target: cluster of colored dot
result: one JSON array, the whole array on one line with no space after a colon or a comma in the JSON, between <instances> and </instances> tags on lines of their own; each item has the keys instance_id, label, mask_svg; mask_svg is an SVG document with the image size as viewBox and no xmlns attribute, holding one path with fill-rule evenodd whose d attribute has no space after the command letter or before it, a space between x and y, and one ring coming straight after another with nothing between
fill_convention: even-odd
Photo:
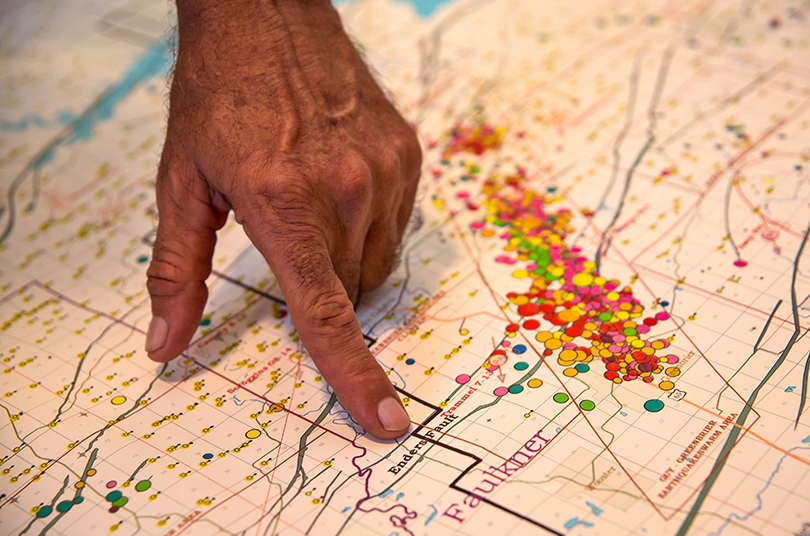
<instances>
[{"instance_id":1,"label":"cluster of colored dot","mask_svg":"<svg viewBox=\"0 0 810 536\"><path fill-rule=\"evenodd\" d=\"M71 500L65 500L61 501L55 506L55 510L60 513L64 513L70 510L73 505L77 505L82 503L84 499L80 495ZM50 505L44 505L37 508L35 515L40 518L48 517L53 512L54 508Z\"/></svg>"},{"instance_id":2,"label":"cluster of colored dot","mask_svg":"<svg viewBox=\"0 0 810 536\"><path fill-rule=\"evenodd\" d=\"M470 125L456 124L450 132L450 138L443 150L443 156L446 161L452 155L463 152L479 155L483 154L485 151L499 147L502 142L504 131L503 127L494 127L483 122L475 121Z\"/></svg>"},{"instance_id":3,"label":"cluster of colored dot","mask_svg":"<svg viewBox=\"0 0 810 536\"><path fill-rule=\"evenodd\" d=\"M597 272L595 264L582 255L579 248L568 248L564 239L572 230L570 226L571 214L566 208L548 209L559 197L548 198L523 186L513 175L507 183L491 178L484 183L486 218L471 224L472 229L486 236L496 234L505 241L505 255L497 256L496 261L511 265L522 261L526 265L512 272L514 278L530 282L529 289L524 292L511 292L506 295L522 318L520 323L509 324L505 329L507 337L514 337L519 330L536 331L535 339L542 344L544 356L551 356L558 351L557 361L566 376L572 377L589 371L593 360L600 359L605 366L604 377L616 383L639 379L648 383L655 381L656 375L666 374L657 386L667 391L675 387L672 379L680 373L677 356L661 354L670 345L666 339L646 340L644 336L656 324L669 318L667 311L645 315L644 308L628 286L621 288L619 281L606 279ZM506 354L497 349L484 367L496 365ZM541 319L556 327L553 331L541 329ZM590 343L576 344L584 339Z\"/></svg>"},{"instance_id":4,"label":"cluster of colored dot","mask_svg":"<svg viewBox=\"0 0 810 536\"><path fill-rule=\"evenodd\" d=\"M105 500L111 504L109 512L114 513L127 504L129 499L125 496L124 496L120 490L112 490L105 496ZM134 485L137 492L142 492L148 490L151 486L151 482L148 480L141 480ZM117 482L113 480L107 482L106 487L109 489L116 487Z\"/></svg>"}]
</instances>

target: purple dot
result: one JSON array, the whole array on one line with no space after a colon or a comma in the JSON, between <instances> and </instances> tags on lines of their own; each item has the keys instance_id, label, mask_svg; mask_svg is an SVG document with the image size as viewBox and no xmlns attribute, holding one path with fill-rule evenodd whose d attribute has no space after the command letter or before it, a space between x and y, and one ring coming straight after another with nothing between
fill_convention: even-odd
<instances>
[{"instance_id":1,"label":"purple dot","mask_svg":"<svg viewBox=\"0 0 810 536\"><path fill-rule=\"evenodd\" d=\"M470 378L470 376L466 374L461 374L456 377L456 379L457 383L461 384L465 384L469 382Z\"/></svg>"},{"instance_id":2,"label":"purple dot","mask_svg":"<svg viewBox=\"0 0 810 536\"><path fill-rule=\"evenodd\" d=\"M504 396L508 393L508 389L505 387L501 386L501 387L496 388L493 392L494 395L500 397Z\"/></svg>"}]
</instances>

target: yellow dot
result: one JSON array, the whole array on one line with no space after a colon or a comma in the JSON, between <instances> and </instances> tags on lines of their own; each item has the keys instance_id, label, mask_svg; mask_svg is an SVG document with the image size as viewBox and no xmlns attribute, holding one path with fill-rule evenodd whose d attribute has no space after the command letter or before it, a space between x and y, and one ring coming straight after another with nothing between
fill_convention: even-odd
<instances>
[{"instance_id":1,"label":"yellow dot","mask_svg":"<svg viewBox=\"0 0 810 536\"><path fill-rule=\"evenodd\" d=\"M518 269L520 270L516 270L512 273L513 277L520 279L526 278L529 275L527 271L522 269Z\"/></svg>"},{"instance_id":2,"label":"yellow dot","mask_svg":"<svg viewBox=\"0 0 810 536\"><path fill-rule=\"evenodd\" d=\"M577 352L574 350L562 350L559 355L559 360L567 361L571 362L576 360L578 356Z\"/></svg>"},{"instance_id":3,"label":"yellow dot","mask_svg":"<svg viewBox=\"0 0 810 536\"><path fill-rule=\"evenodd\" d=\"M639 339L634 339L634 340L630 342L630 345L635 348L639 348L642 349L645 347L645 343Z\"/></svg>"},{"instance_id":4,"label":"yellow dot","mask_svg":"<svg viewBox=\"0 0 810 536\"><path fill-rule=\"evenodd\" d=\"M93 476L95 475L97 471L94 469L89 469L86 474L89 476Z\"/></svg>"},{"instance_id":5,"label":"yellow dot","mask_svg":"<svg viewBox=\"0 0 810 536\"><path fill-rule=\"evenodd\" d=\"M659 383L659 387L663 390L667 390L666 391L670 390L674 388L674 383L670 381L666 380Z\"/></svg>"},{"instance_id":6,"label":"yellow dot","mask_svg":"<svg viewBox=\"0 0 810 536\"><path fill-rule=\"evenodd\" d=\"M256 429L251 429L246 432L245 437L249 439L255 439L261 436L261 434L260 430Z\"/></svg>"},{"instance_id":7,"label":"yellow dot","mask_svg":"<svg viewBox=\"0 0 810 536\"><path fill-rule=\"evenodd\" d=\"M558 315L560 319L567 323L574 322L580 319L580 314L573 310L568 309L559 312Z\"/></svg>"},{"instance_id":8,"label":"yellow dot","mask_svg":"<svg viewBox=\"0 0 810 536\"><path fill-rule=\"evenodd\" d=\"M551 338L545 341L545 347L550 350L555 350L561 347L563 342L557 339Z\"/></svg>"},{"instance_id":9,"label":"yellow dot","mask_svg":"<svg viewBox=\"0 0 810 536\"><path fill-rule=\"evenodd\" d=\"M537 341L542 342L544 342L551 338L552 338L552 334L546 331L542 331L537 333L535 337Z\"/></svg>"},{"instance_id":10,"label":"yellow dot","mask_svg":"<svg viewBox=\"0 0 810 536\"><path fill-rule=\"evenodd\" d=\"M541 387L543 383L542 380L538 379L532 379L527 382L528 387L532 388L536 388Z\"/></svg>"},{"instance_id":11,"label":"yellow dot","mask_svg":"<svg viewBox=\"0 0 810 536\"><path fill-rule=\"evenodd\" d=\"M116 396L111 399L111 403L114 405L120 405L126 402L126 397L122 395L117 395L119 396Z\"/></svg>"},{"instance_id":12,"label":"yellow dot","mask_svg":"<svg viewBox=\"0 0 810 536\"><path fill-rule=\"evenodd\" d=\"M563 374L568 377L572 377L577 376L578 372L575 368L571 367L573 368L568 368L563 371Z\"/></svg>"},{"instance_id":13,"label":"yellow dot","mask_svg":"<svg viewBox=\"0 0 810 536\"><path fill-rule=\"evenodd\" d=\"M74 488L76 489L80 489L84 487L85 483L81 481L79 481L74 484Z\"/></svg>"},{"instance_id":14,"label":"yellow dot","mask_svg":"<svg viewBox=\"0 0 810 536\"><path fill-rule=\"evenodd\" d=\"M592 285L594 278L591 274L584 273L579 273L574 275L572 279L572 283L579 287Z\"/></svg>"},{"instance_id":15,"label":"yellow dot","mask_svg":"<svg viewBox=\"0 0 810 536\"><path fill-rule=\"evenodd\" d=\"M574 361L566 360L559 358L558 357L557 362L560 366L567 367L574 365Z\"/></svg>"},{"instance_id":16,"label":"yellow dot","mask_svg":"<svg viewBox=\"0 0 810 536\"><path fill-rule=\"evenodd\" d=\"M675 377L679 375L680 373L680 369L675 367L671 367L666 369L665 373L669 376L671 377Z\"/></svg>"},{"instance_id":17,"label":"yellow dot","mask_svg":"<svg viewBox=\"0 0 810 536\"><path fill-rule=\"evenodd\" d=\"M630 317L629 313L626 311L620 311L615 314L615 316L619 319L624 320Z\"/></svg>"},{"instance_id":18,"label":"yellow dot","mask_svg":"<svg viewBox=\"0 0 810 536\"><path fill-rule=\"evenodd\" d=\"M529 303L529 299L527 296L523 295L517 295L513 300L513 302L517 305L523 305Z\"/></svg>"},{"instance_id":19,"label":"yellow dot","mask_svg":"<svg viewBox=\"0 0 810 536\"><path fill-rule=\"evenodd\" d=\"M664 348L664 344L662 341L658 340L651 343L652 348L657 349L662 349Z\"/></svg>"}]
</instances>

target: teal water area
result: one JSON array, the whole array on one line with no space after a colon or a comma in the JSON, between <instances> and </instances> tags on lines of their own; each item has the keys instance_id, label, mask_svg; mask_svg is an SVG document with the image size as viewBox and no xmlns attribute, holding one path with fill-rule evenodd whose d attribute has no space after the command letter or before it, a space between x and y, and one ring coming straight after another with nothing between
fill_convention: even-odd
<instances>
[{"instance_id":1,"label":"teal water area","mask_svg":"<svg viewBox=\"0 0 810 536\"><path fill-rule=\"evenodd\" d=\"M441 5L452 2L454 0L396 0L394 1L409 3L413 5L418 15L423 18L429 17ZM333 4L338 5L349 3L354 0L333 0Z\"/></svg>"},{"instance_id":2,"label":"teal water area","mask_svg":"<svg viewBox=\"0 0 810 536\"><path fill-rule=\"evenodd\" d=\"M92 138L95 125L111 118L117 105L123 100L139 85L152 78L166 73L170 65L170 50L167 42L161 40L153 45L150 49L135 61L120 79L107 88L100 96L78 115L68 111L58 112L56 119L48 120L36 114L30 114L17 121L0 121L0 130L19 132L32 127L46 128L63 127L62 131L36 155L29 165L28 170L35 170L52 160L55 152L59 147Z\"/></svg>"}]
</instances>

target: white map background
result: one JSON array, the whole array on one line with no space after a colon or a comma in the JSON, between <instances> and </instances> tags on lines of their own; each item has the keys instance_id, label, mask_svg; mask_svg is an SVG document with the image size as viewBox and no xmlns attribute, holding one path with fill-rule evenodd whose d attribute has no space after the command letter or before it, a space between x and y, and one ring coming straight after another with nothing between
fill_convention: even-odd
<instances>
[{"instance_id":1,"label":"white map background","mask_svg":"<svg viewBox=\"0 0 810 536\"><path fill-rule=\"evenodd\" d=\"M154 175L163 132L170 7L164 0L55 1L5 2L0 8L0 393L0 532L7 534L381 534L787 534L810 534L810 426L805 408L810 354L810 250L805 248L810 218L810 2L641 1L637 2L467 1L407 3L371 0L340 4L345 23L408 119L416 125L425 151L419 210L424 224L406 239L402 264L382 289L365 297L357 312L373 352L401 391L415 425L411 434L394 443L370 439L335 402L295 336L271 273L233 221L220 232L205 319L186 356L163 368L150 363L141 349L150 311L144 283L155 222ZM638 299L646 317L666 313L647 335L668 342L666 353L678 358L652 381L610 381L600 357L574 366L543 346L518 312L531 269L515 248L493 231L492 189L518 176L522 188L544 195L552 210L569 209L564 242ZM494 125L503 138L482 153L446 151L455 126ZM486 490L498 468L531 446L540 433L543 449ZM558 328L537 315L544 331Z\"/></svg>"}]
</instances>

